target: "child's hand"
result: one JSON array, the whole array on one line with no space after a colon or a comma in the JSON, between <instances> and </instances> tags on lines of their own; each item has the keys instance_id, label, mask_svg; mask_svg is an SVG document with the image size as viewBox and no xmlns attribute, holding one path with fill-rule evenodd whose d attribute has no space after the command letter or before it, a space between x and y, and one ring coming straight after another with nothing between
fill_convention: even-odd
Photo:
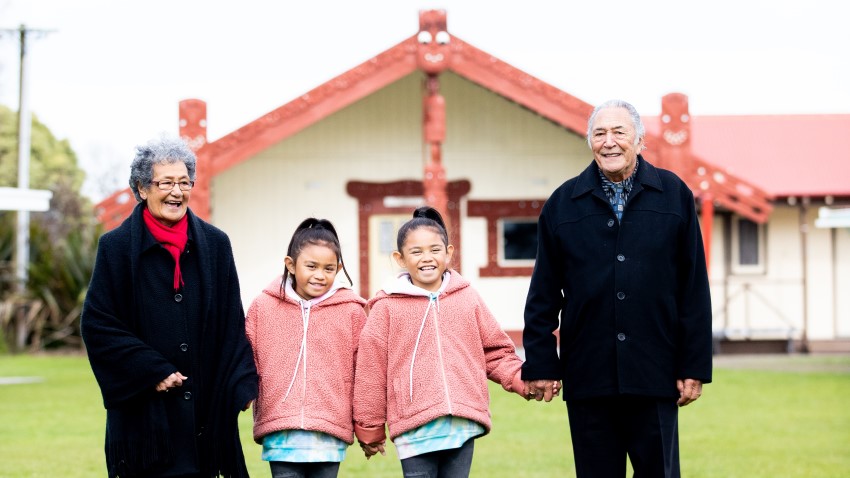
<instances>
[{"instance_id":1,"label":"child's hand","mask_svg":"<svg viewBox=\"0 0 850 478\"><path fill-rule=\"evenodd\" d=\"M377 443L368 444L360 443L361 448L362 448L367 459L368 460L374 455L380 452L384 456L386 455L384 446L384 442L375 442Z\"/></svg>"}]
</instances>

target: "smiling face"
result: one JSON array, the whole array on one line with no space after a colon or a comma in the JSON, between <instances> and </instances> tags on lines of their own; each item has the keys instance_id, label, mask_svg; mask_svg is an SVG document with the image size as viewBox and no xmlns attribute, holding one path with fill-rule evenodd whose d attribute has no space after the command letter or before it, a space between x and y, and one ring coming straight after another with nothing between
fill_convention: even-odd
<instances>
[{"instance_id":1,"label":"smiling face","mask_svg":"<svg viewBox=\"0 0 850 478\"><path fill-rule=\"evenodd\" d=\"M599 110L594 120L591 130L591 148L593 152L595 161L607 178L614 182L620 182L630 176L635 168L637 155L643 148L643 138L637 138L637 133L628 110L618 107L613 107Z\"/></svg>"},{"instance_id":2,"label":"smiling face","mask_svg":"<svg viewBox=\"0 0 850 478\"><path fill-rule=\"evenodd\" d=\"M396 251L393 255L399 265L409 272L412 284L435 293L442 285L442 276L448 267L453 254L453 246L444 243L441 235L431 227L419 227L408 233L401 251Z\"/></svg>"},{"instance_id":3,"label":"smiling face","mask_svg":"<svg viewBox=\"0 0 850 478\"><path fill-rule=\"evenodd\" d=\"M340 268L339 260L334 250L329 246L318 244L309 244L302 248L296 259L289 256L285 257L285 265L294 279L294 290L302 299L311 300L321 296L328 292L333 284L337 273Z\"/></svg>"},{"instance_id":4,"label":"smiling face","mask_svg":"<svg viewBox=\"0 0 850 478\"><path fill-rule=\"evenodd\" d=\"M161 190L154 182L145 187L139 183L139 195L146 204L154 218L164 225L171 227L184 217L187 211L191 191L183 191L175 184L182 181L190 181L186 165L181 161L170 163L154 164L153 168L152 181L156 182L168 180L175 183L173 189L165 191Z\"/></svg>"}]
</instances>

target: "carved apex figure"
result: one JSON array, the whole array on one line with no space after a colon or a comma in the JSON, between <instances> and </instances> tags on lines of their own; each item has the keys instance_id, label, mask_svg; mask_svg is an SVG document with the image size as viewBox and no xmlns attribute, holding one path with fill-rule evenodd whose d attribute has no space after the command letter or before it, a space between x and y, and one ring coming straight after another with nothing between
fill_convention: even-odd
<instances>
[{"instance_id":1,"label":"carved apex figure","mask_svg":"<svg viewBox=\"0 0 850 478\"><path fill-rule=\"evenodd\" d=\"M688 103L688 97L680 93L671 93L662 97L662 113L661 117L663 137L666 142L675 146L685 146L690 140L690 118Z\"/></svg>"},{"instance_id":2,"label":"carved apex figure","mask_svg":"<svg viewBox=\"0 0 850 478\"><path fill-rule=\"evenodd\" d=\"M450 47L451 37L447 30L447 19L445 10L426 10L420 12L420 26L417 38L418 42L417 59L419 68L429 75L436 75L445 70L448 66L451 52Z\"/></svg>"},{"instance_id":3,"label":"carved apex figure","mask_svg":"<svg viewBox=\"0 0 850 478\"><path fill-rule=\"evenodd\" d=\"M196 99L188 99L179 102L179 134L189 145L192 150L196 151L206 144L207 136L207 107L204 101Z\"/></svg>"}]
</instances>

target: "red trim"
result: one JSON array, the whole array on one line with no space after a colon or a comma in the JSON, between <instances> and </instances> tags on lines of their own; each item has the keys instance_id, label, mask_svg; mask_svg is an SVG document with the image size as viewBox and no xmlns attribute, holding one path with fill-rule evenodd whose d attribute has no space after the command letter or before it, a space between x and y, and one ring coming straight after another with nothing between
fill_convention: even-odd
<instances>
[{"instance_id":1,"label":"red trim","mask_svg":"<svg viewBox=\"0 0 850 478\"><path fill-rule=\"evenodd\" d=\"M451 44L450 70L461 76L529 109L542 116L582 136L586 135L587 121L593 109L592 105L581 100L500 60L452 35Z\"/></svg>"},{"instance_id":2,"label":"red trim","mask_svg":"<svg viewBox=\"0 0 850 478\"><path fill-rule=\"evenodd\" d=\"M488 277L530 276L533 270L533 266L503 266L499 264L498 235L498 220L502 218L521 217L530 217L537 218L546 199L521 199L517 200L468 200L467 205L467 217L485 217L487 221L487 265L479 269L479 277Z\"/></svg>"},{"instance_id":3,"label":"red trim","mask_svg":"<svg viewBox=\"0 0 850 478\"><path fill-rule=\"evenodd\" d=\"M707 195L716 203L757 223L765 223L772 209L771 196L753 184L733 175L695 155L691 146L691 122L687 96L680 93L671 93L662 97L662 115L659 120L660 133L654 142L657 154L657 166L674 172L685 182L698 198Z\"/></svg>"},{"instance_id":4,"label":"red trim","mask_svg":"<svg viewBox=\"0 0 850 478\"><path fill-rule=\"evenodd\" d=\"M710 271L711 249L711 240L713 231L714 211L714 203L711 194L705 194L702 198L701 210L702 228L702 236L705 254L706 268Z\"/></svg>"},{"instance_id":5,"label":"red trim","mask_svg":"<svg viewBox=\"0 0 850 478\"><path fill-rule=\"evenodd\" d=\"M369 218L376 214L400 214L411 213L412 209L408 206L398 207L389 207L384 204L384 198L388 196L423 196L423 185L422 181L405 180L393 182L378 183L355 181L348 182L346 188L348 194L358 200L359 255L360 275L359 279L361 296L369 297ZM468 180L459 180L447 183L448 203L449 241L453 244L461 244L460 209L460 200L472 189ZM455 269L459 272L461 262L460 247L456 247L453 261Z\"/></svg>"},{"instance_id":6,"label":"red trim","mask_svg":"<svg viewBox=\"0 0 850 478\"><path fill-rule=\"evenodd\" d=\"M417 45L415 37L411 37L367 61L223 137L209 144L209 148L204 148L201 153L214 158L212 174L217 174L234 166L279 142L297 133L355 102L416 71L417 67L416 53Z\"/></svg>"}]
</instances>

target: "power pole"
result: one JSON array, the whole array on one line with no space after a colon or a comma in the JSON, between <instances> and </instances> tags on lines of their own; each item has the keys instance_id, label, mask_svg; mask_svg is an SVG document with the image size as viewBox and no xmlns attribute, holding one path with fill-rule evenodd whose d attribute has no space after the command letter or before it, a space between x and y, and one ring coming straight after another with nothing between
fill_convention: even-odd
<instances>
[{"instance_id":1,"label":"power pole","mask_svg":"<svg viewBox=\"0 0 850 478\"><path fill-rule=\"evenodd\" d=\"M28 29L23 23L18 29L0 29L0 34L18 33L20 45L19 99L18 122L18 188L22 190L28 190L30 186L30 166L31 132L32 122L28 99L28 75L29 71L27 49L27 40L29 35L44 36L53 30ZM17 217L15 258L16 268L16 289L22 296L25 292L28 279L30 214L28 210L18 210ZM25 311L21 307L18 311L16 330L16 346L20 349L25 345L27 332Z\"/></svg>"}]
</instances>

